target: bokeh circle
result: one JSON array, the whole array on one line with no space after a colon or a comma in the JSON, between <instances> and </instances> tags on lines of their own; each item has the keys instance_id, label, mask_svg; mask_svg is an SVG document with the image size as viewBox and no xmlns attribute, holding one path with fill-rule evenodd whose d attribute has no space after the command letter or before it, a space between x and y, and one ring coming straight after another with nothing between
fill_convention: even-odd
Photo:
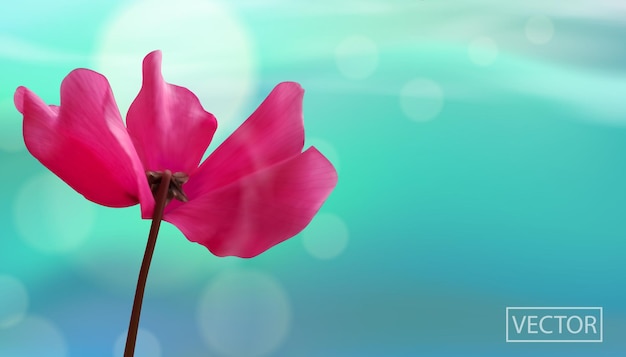
<instances>
[{"instance_id":1,"label":"bokeh circle","mask_svg":"<svg viewBox=\"0 0 626 357\"><path fill-rule=\"evenodd\" d=\"M444 93L440 85L429 79L421 78L417 78L405 84L401 90L400 95L400 104L403 111L408 117L417 122L423 122L431 120L437 117L443 109L444 103Z\"/></svg>"},{"instance_id":2,"label":"bokeh circle","mask_svg":"<svg viewBox=\"0 0 626 357\"><path fill-rule=\"evenodd\" d=\"M53 322L41 317L31 316L27 316L20 322L8 328L0 330L0 356L15 357L66 357L68 354L67 344L62 332Z\"/></svg>"},{"instance_id":3,"label":"bokeh circle","mask_svg":"<svg viewBox=\"0 0 626 357\"><path fill-rule=\"evenodd\" d=\"M201 297L198 312L198 318L201 334L212 351L223 357L260 357L267 356L277 349L288 334L291 317L290 303L287 294L276 279L265 273L252 270L235 270L220 274L211 282Z\"/></svg>"},{"instance_id":4,"label":"bokeh circle","mask_svg":"<svg viewBox=\"0 0 626 357\"><path fill-rule=\"evenodd\" d=\"M347 226L341 218L335 214L325 213L319 213L302 233L302 241L305 248L313 257L320 259L331 259L340 255L347 248L349 237L349 232Z\"/></svg>"},{"instance_id":5,"label":"bokeh circle","mask_svg":"<svg viewBox=\"0 0 626 357\"><path fill-rule=\"evenodd\" d=\"M9 275L0 275L0 328L7 328L20 322L24 317L28 307L29 299L27 291L21 281Z\"/></svg>"},{"instance_id":6,"label":"bokeh circle","mask_svg":"<svg viewBox=\"0 0 626 357\"><path fill-rule=\"evenodd\" d=\"M14 218L18 232L27 244L36 249L44 252L53 253L68 252L76 249L82 244L92 231L95 218L95 204L87 200L49 171L29 179L20 187L14 205Z\"/></svg>"},{"instance_id":7,"label":"bokeh circle","mask_svg":"<svg viewBox=\"0 0 626 357\"><path fill-rule=\"evenodd\" d=\"M363 79L368 77L374 72L377 67L379 58L378 49L375 43L370 38L363 36L357 35L346 38L338 44L335 50L336 63L339 70L346 78L353 79Z\"/></svg>"},{"instance_id":8,"label":"bokeh circle","mask_svg":"<svg viewBox=\"0 0 626 357\"><path fill-rule=\"evenodd\" d=\"M137 339L136 341L134 357L161 357L162 353L161 345L155 335L146 329L140 328L137 332ZM125 331L119 335L114 344L113 353L114 357L123 357L127 335L127 331Z\"/></svg>"},{"instance_id":9,"label":"bokeh circle","mask_svg":"<svg viewBox=\"0 0 626 357\"><path fill-rule=\"evenodd\" d=\"M243 118L242 110L254 93L256 78L255 72L256 62L252 44L244 24L224 1L181 0L176 1L162 0L140 0L123 6L104 26L96 58L96 68L109 79L123 117L141 87L141 65L143 57L150 52L158 49L163 51L163 74L166 81L189 89L197 95L205 109L215 115L219 124L214 142L223 140Z\"/></svg>"},{"instance_id":10,"label":"bokeh circle","mask_svg":"<svg viewBox=\"0 0 626 357\"><path fill-rule=\"evenodd\" d=\"M539 15L529 18L525 27L525 33L527 38L531 43L536 44L545 44L551 41L554 35L554 26L552 20L548 17L544 15Z\"/></svg>"},{"instance_id":11,"label":"bokeh circle","mask_svg":"<svg viewBox=\"0 0 626 357\"><path fill-rule=\"evenodd\" d=\"M479 66L488 66L494 63L498 56L499 52L498 47L494 40L488 37L479 37L474 39L469 43L468 48L468 55L471 61L475 64Z\"/></svg>"}]
</instances>

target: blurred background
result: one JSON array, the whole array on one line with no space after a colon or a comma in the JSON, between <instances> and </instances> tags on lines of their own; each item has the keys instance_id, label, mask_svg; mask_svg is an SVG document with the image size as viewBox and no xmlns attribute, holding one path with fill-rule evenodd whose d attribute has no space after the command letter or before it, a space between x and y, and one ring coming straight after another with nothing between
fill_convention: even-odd
<instances>
[{"instance_id":1,"label":"blurred background","mask_svg":"<svg viewBox=\"0 0 626 357\"><path fill-rule=\"evenodd\" d=\"M121 356L134 290L150 222L141 220L138 208L116 209L101 207L86 200L50 173L26 151L21 134L21 118L12 101L15 88L24 84L50 103L58 104L60 82L76 67L92 68L108 77L123 115L140 88L142 58L151 50L162 49L165 80L191 89L218 119L219 128L209 153L253 111L278 81L299 81L305 89L306 146L314 145L335 163L340 183L312 222L302 233L253 259L217 258L165 222L158 241L146 291L136 357L197 356L249 357L280 356L616 356L626 354L626 159L626 22L626 5L620 0L529 1L341 0L294 1L144 0L130 1L27 0L4 4L0 13L0 345L0 357ZM604 343L505 344L505 306L600 306L604 308Z\"/></svg>"}]
</instances>

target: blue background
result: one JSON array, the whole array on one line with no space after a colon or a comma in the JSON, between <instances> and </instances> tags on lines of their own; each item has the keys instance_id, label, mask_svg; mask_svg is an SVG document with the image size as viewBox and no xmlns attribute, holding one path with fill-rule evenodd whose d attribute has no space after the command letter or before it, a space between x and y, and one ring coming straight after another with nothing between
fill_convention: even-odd
<instances>
[{"instance_id":1,"label":"blue background","mask_svg":"<svg viewBox=\"0 0 626 357\"><path fill-rule=\"evenodd\" d=\"M340 183L311 224L302 233L253 259L216 258L201 246L189 242L173 227L165 223L157 245L144 303L137 356L616 356L626 354L626 219L626 159L626 88L625 5L620 1L528 1L517 3L485 0L469 1L220 1L214 0L81 2L76 0L29 1L6 3L0 12L0 351L0 356L120 356L149 222L140 220L138 208L111 209L88 202L53 176L26 151L21 136L21 117L11 102L16 86L26 85L49 103L58 103L59 83L69 71L80 66L96 70L108 77L123 114L139 89L141 59L152 49L162 49L165 80L192 89L221 123L211 150L248 116L277 82L298 80L305 89L305 120L307 145L316 145L337 167ZM602 306L604 310L604 342L591 344L505 344L505 306Z\"/></svg>"}]
</instances>

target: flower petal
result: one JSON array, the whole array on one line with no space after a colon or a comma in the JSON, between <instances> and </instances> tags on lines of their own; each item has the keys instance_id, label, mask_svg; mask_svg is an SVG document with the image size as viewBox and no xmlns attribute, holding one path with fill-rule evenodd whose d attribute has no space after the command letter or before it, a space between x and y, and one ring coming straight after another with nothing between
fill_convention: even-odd
<instances>
[{"instance_id":1,"label":"flower petal","mask_svg":"<svg viewBox=\"0 0 626 357\"><path fill-rule=\"evenodd\" d=\"M146 56L143 63L143 82L141 90L129 109L127 117L128 131L146 170L161 171L168 169L174 172L183 172L190 175L196 170L212 138L217 127L217 122L214 116L203 109L198 99L192 92L185 88L166 83L161 75L161 51L153 51Z\"/></svg>"},{"instance_id":2,"label":"flower petal","mask_svg":"<svg viewBox=\"0 0 626 357\"><path fill-rule=\"evenodd\" d=\"M61 87L61 106L47 106L36 94L24 87L18 87L14 97L15 105L24 117L23 127L25 144L34 157L73 188L90 200L99 204L114 207L122 207L142 203L142 212L147 215L151 214L154 203L143 168L124 126L106 78L95 72L84 69L78 69L71 72L63 81Z\"/></svg>"},{"instance_id":3,"label":"flower petal","mask_svg":"<svg viewBox=\"0 0 626 357\"><path fill-rule=\"evenodd\" d=\"M301 153L304 143L304 133L302 107L302 103L304 91L299 84L292 82L284 82L277 85L254 113L209 156L198 171L197 175L201 176L196 181L201 183L198 191L207 192L235 181L242 177L261 169L265 168Z\"/></svg>"},{"instance_id":4,"label":"flower petal","mask_svg":"<svg viewBox=\"0 0 626 357\"><path fill-rule=\"evenodd\" d=\"M189 240L204 245L216 256L227 256L252 257L295 235L307 226L337 183L337 176L334 167L316 148L310 148L303 153L268 168L256 172L221 188L195 197L191 197L189 202L178 205L176 209L166 213L164 219L178 227ZM198 178L191 177L189 184Z\"/></svg>"}]
</instances>

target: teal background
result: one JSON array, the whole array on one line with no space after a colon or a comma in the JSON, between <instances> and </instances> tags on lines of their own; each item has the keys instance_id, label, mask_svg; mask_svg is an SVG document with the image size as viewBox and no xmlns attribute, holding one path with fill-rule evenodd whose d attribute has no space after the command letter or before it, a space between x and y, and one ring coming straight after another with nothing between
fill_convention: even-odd
<instances>
[{"instance_id":1,"label":"teal background","mask_svg":"<svg viewBox=\"0 0 626 357\"><path fill-rule=\"evenodd\" d=\"M140 220L138 208L116 209L96 206L66 187L26 151L21 136L21 117L11 103L16 86L26 85L49 103L57 104L60 81L75 67L93 68L109 78L120 107L127 106L138 91L141 59L152 49L162 49L165 80L192 89L221 124L215 142L223 140L280 81L295 80L304 86L307 145L316 145L337 167L340 183L306 231L253 259L217 258L166 223L158 241L145 298L137 356L616 356L626 354L626 219L626 160L626 86L625 7L621 1L529 1L518 3L491 1L231 1L187 0L168 5L163 1L27 1L3 4L0 17L0 356L122 356L116 348L126 329L149 222ZM604 342L591 344L505 344L505 306L602 306L604 310Z\"/></svg>"}]
</instances>

